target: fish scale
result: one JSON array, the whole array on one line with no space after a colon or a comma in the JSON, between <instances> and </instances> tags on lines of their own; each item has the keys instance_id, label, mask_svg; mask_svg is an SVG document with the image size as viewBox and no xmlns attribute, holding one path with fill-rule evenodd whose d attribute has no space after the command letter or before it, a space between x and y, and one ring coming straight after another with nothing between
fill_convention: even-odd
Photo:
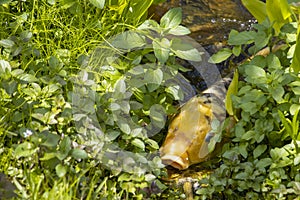
<instances>
[{"instance_id":1,"label":"fish scale","mask_svg":"<svg viewBox=\"0 0 300 200\"><path fill-rule=\"evenodd\" d=\"M208 148L209 143L214 134L211 130L211 122L216 119L221 123L225 120L226 114L225 104L224 100L226 95L226 90L231 80L230 78L224 78L203 92L199 95L193 97L181 107L181 112L174 117L169 126L167 135L165 141L160 149L160 153L162 161L165 165L170 165L180 170L187 169L190 165L206 161L211 155Z\"/></svg>"}]
</instances>

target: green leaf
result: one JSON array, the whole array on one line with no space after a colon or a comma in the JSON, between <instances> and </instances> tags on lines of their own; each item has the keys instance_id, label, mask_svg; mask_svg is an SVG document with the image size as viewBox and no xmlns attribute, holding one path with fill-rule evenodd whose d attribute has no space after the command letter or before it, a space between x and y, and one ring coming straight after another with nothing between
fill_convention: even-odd
<instances>
[{"instance_id":1,"label":"green leaf","mask_svg":"<svg viewBox=\"0 0 300 200\"><path fill-rule=\"evenodd\" d=\"M274 88L275 87L271 87L269 90L272 96L277 103L281 103L285 100L283 100L283 96L285 92L283 87L280 85L278 85L278 86Z\"/></svg>"},{"instance_id":2,"label":"green leaf","mask_svg":"<svg viewBox=\"0 0 300 200\"><path fill-rule=\"evenodd\" d=\"M225 106L228 113L228 114L233 116L235 114L233 108L232 95L236 95L238 91L238 77L239 75L237 69L234 73L234 75L232 81L229 86L227 92L225 100Z\"/></svg>"},{"instance_id":3,"label":"green leaf","mask_svg":"<svg viewBox=\"0 0 300 200\"><path fill-rule=\"evenodd\" d=\"M47 131L43 132L38 136L40 136L42 141L41 140L41 145L51 148L55 147L57 146L60 139L60 136L56 134L51 133Z\"/></svg>"},{"instance_id":4,"label":"green leaf","mask_svg":"<svg viewBox=\"0 0 300 200\"><path fill-rule=\"evenodd\" d=\"M105 4L105 0L89 0L91 4L92 4L96 7L102 9L103 9L103 8Z\"/></svg>"},{"instance_id":5,"label":"green leaf","mask_svg":"<svg viewBox=\"0 0 300 200\"><path fill-rule=\"evenodd\" d=\"M247 149L248 143L243 143L239 145L239 153L245 158L249 157L248 156L248 152Z\"/></svg>"},{"instance_id":6,"label":"green leaf","mask_svg":"<svg viewBox=\"0 0 300 200\"><path fill-rule=\"evenodd\" d=\"M182 9L180 8L174 8L170 10L161 18L160 22L160 26L164 28L169 29L176 28L181 23L182 19Z\"/></svg>"},{"instance_id":7,"label":"green leaf","mask_svg":"<svg viewBox=\"0 0 300 200\"><path fill-rule=\"evenodd\" d=\"M126 91L126 84L123 78L122 78L118 80L115 85L115 92L124 94Z\"/></svg>"},{"instance_id":8,"label":"green leaf","mask_svg":"<svg viewBox=\"0 0 300 200\"><path fill-rule=\"evenodd\" d=\"M171 86L170 86L165 89L166 92L170 94L174 97L174 100L183 100L184 96L184 95L180 87L181 86L175 85Z\"/></svg>"},{"instance_id":9,"label":"green leaf","mask_svg":"<svg viewBox=\"0 0 300 200\"><path fill-rule=\"evenodd\" d=\"M255 84L265 83L267 82L266 73L263 68L253 65L249 65L245 66L245 72L247 76L245 80L248 82Z\"/></svg>"},{"instance_id":10,"label":"green leaf","mask_svg":"<svg viewBox=\"0 0 300 200\"><path fill-rule=\"evenodd\" d=\"M238 31L232 30L231 31L229 35L228 44L231 45L237 45L248 44L253 43L256 37L256 32L252 31L236 32Z\"/></svg>"},{"instance_id":11,"label":"green leaf","mask_svg":"<svg viewBox=\"0 0 300 200\"><path fill-rule=\"evenodd\" d=\"M88 157L88 155L85 150L79 149L75 148L77 149L73 149L71 152L71 156L76 159L87 159Z\"/></svg>"},{"instance_id":12,"label":"green leaf","mask_svg":"<svg viewBox=\"0 0 300 200\"><path fill-rule=\"evenodd\" d=\"M298 104L295 104L291 105L291 106L289 110L291 114L291 115L295 115L295 114L299 109L300 111L300 105Z\"/></svg>"},{"instance_id":13,"label":"green leaf","mask_svg":"<svg viewBox=\"0 0 300 200\"><path fill-rule=\"evenodd\" d=\"M236 45L238 46L234 46L232 50L232 52L234 55L235 56L239 56L241 52L241 48L242 50L241 45Z\"/></svg>"},{"instance_id":14,"label":"green leaf","mask_svg":"<svg viewBox=\"0 0 300 200\"><path fill-rule=\"evenodd\" d=\"M267 1L266 2L266 12L270 21L274 23L273 26L275 30L276 34L279 34L280 30L281 27L289 22L290 22L290 17L292 14L292 13L289 6L287 1L277 0L269 0Z\"/></svg>"},{"instance_id":15,"label":"green leaf","mask_svg":"<svg viewBox=\"0 0 300 200\"><path fill-rule=\"evenodd\" d=\"M161 84L163 79L163 72L159 68L154 70L152 69L148 69L145 75L145 82L151 87L148 87L149 91L151 92L158 88ZM149 85L150 84L152 85Z\"/></svg>"},{"instance_id":16,"label":"green leaf","mask_svg":"<svg viewBox=\"0 0 300 200\"><path fill-rule=\"evenodd\" d=\"M52 159L56 157L57 153L55 152L48 152L50 153L46 152L47 153L44 153L43 157L39 159L42 161L44 161Z\"/></svg>"},{"instance_id":17,"label":"green leaf","mask_svg":"<svg viewBox=\"0 0 300 200\"><path fill-rule=\"evenodd\" d=\"M262 23L266 18L267 17L266 12L266 4L263 2L259 0L242 0L243 5L247 8L250 13L256 18L259 23Z\"/></svg>"},{"instance_id":18,"label":"green leaf","mask_svg":"<svg viewBox=\"0 0 300 200\"><path fill-rule=\"evenodd\" d=\"M38 148L34 148L36 147L31 143L29 142L26 142L19 144L15 150L14 152L15 154L18 158L23 157L28 157L37 152Z\"/></svg>"},{"instance_id":19,"label":"green leaf","mask_svg":"<svg viewBox=\"0 0 300 200\"><path fill-rule=\"evenodd\" d=\"M109 130L105 136L108 141L114 141L120 134L120 132L119 131Z\"/></svg>"},{"instance_id":20,"label":"green leaf","mask_svg":"<svg viewBox=\"0 0 300 200\"><path fill-rule=\"evenodd\" d=\"M120 34L115 37L112 43L113 46L120 49L131 49L141 47L142 47L147 44L146 43L145 37L140 34L137 33L133 31L127 31Z\"/></svg>"},{"instance_id":21,"label":"green leaf","mask_svg":"<svg viewBox=\"0 0 300 200\"><path fill-rule=\"evenodd\" d=\"M145 150L145 145L143 141L137 138L135 138L135 139L131 141L131 145L132 144L137 147L143 150Z\"/></svg>"},{"instance_id":22,"label":"green leaf","mask_svg":"<svg viewBox=\"0 0 300 200\"><path fill-rule=\"evenodd\" d=\"M219 63L224 61L229 58L232 54L232 53L231 49L227 48L224 48L222 49L215 54L210 57L209 62L214 63Z\"/></svg>"},{"instance_id":23,"label":"green leaf","mask_svg":"<svg viewBox=\"0 0 300 200\"><path fill-rule=\"evenodd\" d=\"M171 49L175 54L177 56L180 58L191 61L201 61L201 53L195 48L190 44L188 43L184 43L179 39L173 39L172 42Z\"/></svg>"},{"instance_id":24,"label":"green leaf","mask_svg":"<svg viewBox=\"0 0 300 200\"><path fill-rule=\"evenodd\" d=\"M297 40L296 44L295 49L292 60L292 63L290 67L297 73L300 71L300 26L298 27L297 36Z\"/></svg>"},{"instance_id":25,"label":"green leaf","mask_svg":"<svg viewBox=\"0 0 300 200\"><path fill-rule=\"evenodd\" d=\"M9 39L4 39L0 40L0 45L4 47L5 48L11 48L15 45L14 41L13 41Z\"/></svg>"},{"instance_id":26,"label":"green leaf","mask_svg":"<svg viewBox=\"0 0 300 200\"><path fill-rule=\"evenodd\" d=\"M11 67L9 63L10 62L8 62L4 60L0 60L0 74L5 73L7 69L10 73L11 71Z\"/></svg>"},{"instance_id":27,"label":"green leaf","mask_svg":"<svg viewBox=\"0 0 300 200\"><path fill-rule=\"evenodd\" d=\"M168 33L171 34L179 36L184 35L190 34L190 30L187 28L183 26L180 25L176 27L171 29Z\"/></svg>"},{"instance_id":28,"label":"green leaf","mask_svg":"<svg viewBox=\"0 0 300 200\"><path fill-rule=\"evenodd\" d=\"M267 145L259 145L254 149L253 154L254 158L256 158L263 154L266 150L267 149Z\"/></svg>"},{"instance_id":29,"label":"green leaf","mask_svg":"<svg viewBox=\"0 0 300 200\"><path fill-rule=\"evenodd\" d=\"M146 139L145 142L147 144L152 148L157 150L158 148L159 150L159 146L158 143L154 140L150 139Z\"/></svg>"},{"instance_id":30,"label":"green leaf","mask_svg":"<svg viewBox=\"0 0 300 200\"><path fill-rule=\"evenodd\" d=\"M65 176L67 172L66 166L62 165L63 164L58 164L55 168L57 176L61 178Z\"/></svg>"},{"instance_id":31,"label":"green leaf","mask_svg":"<svg viewBox=\"0 0 300 200\"><path fill-rule=\"evenodd\" d=\"M131 179L130 174L126 173L122 173L118 178L118 182L131 181Z\"/></svg>"},{"instance_id":32,"label":"green leaf","mask_svg":"<svg viewBox=\"0 0 300 200\"><path fill-rule=\"evenodd\" d=\"M272 163L272 159L270 158L265 158L261 159L255 164L256 168L257 168L261 169L271 165Z\"/></svg>"},{"instance_id":33,"label":"green leaf","mask_svg":"<svg viewBox=\"0 0 300 200\"><path fill-rule=\"evenodd\" d=\"M4 81L2 82L2 86L9 95L12 95L15 91L16 93L18 83L16 81L12 80L10 81Z\"/></svg>"},{"instance_id":34,"label":"green leaf","mask_svg":"<svg viewBox=\"0 0 300 200\"><path fill-rule=\"evenodd\" d=\"M269 54L267 57L267 64L270 69L280 69L282 68L281 63L278 57L274 54Z\"/></svg>"},{"instance_id":35,"label":"green leaf","mask_svg":"<svg viewBox=\"0 0 300 200\"><path fill-rule=\"evenodd\" d=\"M0 5L7 4L11 2L13 0L0 0Z\"/></svg>"},{"instance_id":36,"label":"green leaf","mask_svg":"<svg viewBox=\"0 0 300 200\"><path fill-rule=\"evenodd\" d=\"M17 78L22 81L30 83L34 82L38 82L39 80L34 76L30 74L26 74L24 73L19 75L15 78Z\"/></svg>"},{"instance_id":37,"label":"green leaf","mask_svg":"<svg viewBox=\"0 0 300 200\"><path fill-rule=\"evenodd\" d=\"M168 39L164 38L161 41L157 40L157 39L153 41L152 46L153 44L154 53L156 57L161 64L163 64L167 61L169 57L170 47L170 41Z\"/></svg>"},{"instance_id":38,"label":"green leaf","mask_svg":"<svg viewBox=\"0 0 300 200\"><path fill-rule=\"evenodd\" d=\"M68 155L71 149L71 141L69 137L70 136L64 136L64 137L61 142L59 146L59 154L57 156L58 159L61 160L65 159Z\"/></svg>"},{"instance_id":39,"label":"green leaf","mask_svg":"<svg viewBox=\"0 0 300 200\"><path fill-rule=\"evenodd\" d=\"M166 122L165 115L165 111L163 107L164 106L162 106L158 104L151 106L150 110L150 114L149 114L151 121L155 126L159 128L163 128L165 125L165 120Z\"/></svg>"},{"instance_id":40,"label":"green leaf","mask_svg":"<svg viewBox=\"0 0 300 200\"><path fill-rule=\"evenodd\" d=\"M118 120L118 125L120 129L120 130L126 134L130 134L131 133L131 129L129 125L125 122L123 122L120 120Z\"/></svg>"},{"instance_id":41,"label":"green leaf","mask_svg":"<svg viewBox=\"0 0 300 200\"><path fill-rule=\"evenodd\" d=\"M250 140L254 138L255 134L255 132L253 131L248 131L244 134L243 134L241 139L246 140Z\"/></svg>"}]
</instances>

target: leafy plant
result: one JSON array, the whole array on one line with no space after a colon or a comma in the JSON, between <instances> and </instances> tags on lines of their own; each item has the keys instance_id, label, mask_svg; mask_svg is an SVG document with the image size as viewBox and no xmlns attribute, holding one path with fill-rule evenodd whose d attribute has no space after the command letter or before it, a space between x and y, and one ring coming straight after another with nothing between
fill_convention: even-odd
<instances>
[{"instance_id":1,"label":"leafy plant","mask_svg":"<svg viewBox=\"0 0 300 200\"><path fill-rule=\"evenodd\" d=\"M238 66L239 81L232 82L232 88L228 91L226 108L229 114L233 115L237 122L231 131L232 137L231 142L223 147L222 163L208 179L201 180L202 187L196 192L203 197L211 197L221 195L228 197L259 199L284 199L297 198L299 194L299 129L299 93L297 89L299 80L297 63L299 52L295 47L299 44L298 35L299 30L298 21L298 7L285 1L275 2L266 0L266 4L259 1L242 1L245 5L257 18L260 23L253 25L254 30L239 33L233 29L229 36L228 43L233 48L226 48L211 57L211 61L220 62L232 56L245 55L249 58Z\"/></svg>"}]
</instances>

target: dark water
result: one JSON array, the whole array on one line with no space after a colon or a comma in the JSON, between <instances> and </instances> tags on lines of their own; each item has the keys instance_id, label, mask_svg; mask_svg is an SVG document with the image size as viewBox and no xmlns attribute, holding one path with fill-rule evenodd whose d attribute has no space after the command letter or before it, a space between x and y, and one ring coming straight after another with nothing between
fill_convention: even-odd
<instances>
[{"instance_id":1,"label":"dark water","mask_svg":"<svg viewBox=\"0 0 300 200\"><path fill-rule=\"evenodd\" d=\"M231 29L235 29L240 31L249 29L254 22L253 18L247 11L243 6L240 0L169 0L164 3L156 6L153 6L150 10L150 15L153 15L153 19L159 20L162 15L168 10L175 7L181 7L183 11L183 19L182 24L188 27L192 32L190 36L200 43L203 46L215 44L225 41Z\"/></svg>"}]
</instances>

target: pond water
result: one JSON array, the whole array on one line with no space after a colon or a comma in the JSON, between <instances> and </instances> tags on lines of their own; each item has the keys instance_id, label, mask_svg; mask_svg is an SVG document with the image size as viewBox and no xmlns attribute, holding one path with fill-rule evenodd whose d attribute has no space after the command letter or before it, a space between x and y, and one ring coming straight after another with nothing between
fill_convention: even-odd
<instances>
[{"instance_id":1,"label":"pond water","mask_svg":"<svg viewBox=\"0 0 300 200\"><path fill-rule=\"evenodd\" d=\"M164 3L151 7L149 13L154 19L159 20L162 15L167 11L172 8L177 7L181 7L183 11L183 19L182 24L188 27L192 32L190 36L200 43L202 46L210 45L225 41L231 29L234 29L240 31L249 29L255 21L248 11L244 8L240 0L169 0Z\"/></svg>"}]
</instances>

